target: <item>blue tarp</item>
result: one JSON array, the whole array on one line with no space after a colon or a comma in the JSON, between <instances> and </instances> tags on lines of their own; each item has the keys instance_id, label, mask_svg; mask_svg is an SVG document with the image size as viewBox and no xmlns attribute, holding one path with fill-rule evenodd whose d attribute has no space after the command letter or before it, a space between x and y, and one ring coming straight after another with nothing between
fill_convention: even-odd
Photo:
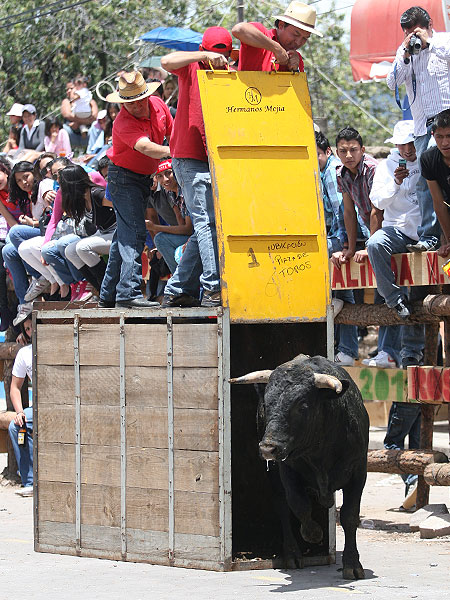
<instances>
[{"instance_id":1,"label":"blue tarp","mask_svg":"<svg viewBox=\"0 0 450 600\"><path fill-rule=\"evenodd\" d=\"M194 51L198 49L202 39L202 34L191 30L175 27L158 27L140 36L141 40L172 49L186 51Z\"/></svg>"}]
</instances>

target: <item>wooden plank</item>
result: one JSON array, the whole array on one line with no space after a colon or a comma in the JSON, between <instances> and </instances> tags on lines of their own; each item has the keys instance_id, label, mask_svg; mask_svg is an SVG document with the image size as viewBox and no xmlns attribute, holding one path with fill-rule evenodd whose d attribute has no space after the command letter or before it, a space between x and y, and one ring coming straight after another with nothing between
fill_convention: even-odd
<instances>
[{"instance_id":1,"label":"wooden plank","mask_svg":"<svg viewBox=\"0 0 450 600\"><path fill-rule=\"evenodd\" d=\"M400 402L407 401L407 375L406 370L400 369L381 369L369 367L344 367L345 369L353 379L361 392L364 402L379 401Z\"/></svg>"},{"instance_id":2,"label":"wooden plank","mask_svg":"<svg viewBox=\"0 0 450 600\"><path fill-rule=\"evenodd\" d=\"M173 382L174 404L175 408L194 408L217 409L217 368L192 368L175 368L173 372ZM130 366L126 366L126 394L128 406L167 407L167 367L144 367Z\"/></svg>"},{"instance_id":3,"label":"wooden plank","mask_svg":"<svg viewBox=\"0 0 450 600\"><path fill-rule=\"evenodd\" d=\"M45 442L39 439L38 472L38 482L45 481L75 483L75 444L51 443Z\"/></svg>"},{"instance_id":4,"label":"wooden plank","mask_svg":"<svg viewBox=\"0 0 450 600\"><path fill-rule=\"evenodd\" d=\"M44 481L39 481L38 488L39 506L38 504L39 517L39 521L50 521L75 524L75 483L68 483Z\"/></svg>"},{"instance_id":5,"label":"wooden plank","mask_svg":"<svg viewBox=\"0 0 450 600\"><path fill-rule=\"evenodd\" d=\"M183 492L175 492L175 531L179 533L198 534L213 536L219 536L219 507L218 494ZM133 529L168 532L168 495L166 491L131 487L127 487L127 526Z\"/></svg>"},{"instance_id":6,"label":"wooden plank","mask_svg":"<svg viewBox=\"0 0 450 600\"><path fill-rule=\"evenodd\" d=\"M175 533L175 557L177 560L220 561L220 538L212 536Z\"/></svg>"},{"instance_id":7,"label":"wooden plank","mask_svg":"<svg viewBox=\"0 0 450 600\"><path fill-rule=\"evenodd\" d=\"M181 449L212 451L218 451L218 410L189 409L174 409L174 448ZM143 408L127 407L127 444L136 447L167 448L167 410L160 408Z\"/></svg>"},{"instance_id":8,"label":"wooden plank","mask_svg":"<svg viewBox=\"0 0 450 600\"><path fill-rule=\"evenodd\" d=\"M74 550L76 545L75 538L76 535L75 530L75 524L71 523L48 521L42 520L39 514L38 531L38 539L34 541L39 544L59 547L60 546L72 547Z\"/></svg>"},{"instance_id":9,"label":"wooden plank","mask_svg":"<svg viewBox=\"0 0 450 600\"><path fill-rule=\"evenodd\" d=\"M420 367L407 367L408 387L408 398L429 404L442 404L450 402L450 367L445 367L422 366Z\"/></svg>"},{"instance_id":10,"label":"wooden plank","mask_svg":"<svg viewBox=\"0 0 450 600\"><path fill-rule=\"evenodd\" d=\"M38 388L39 406L44 404L73 405L75 393L74 386L74 367L63 365L51 365L39 364L38 381Z\"/></svg>"},{"instance_id":11,"label":"wooden plank","mask_svg":"<svg viewBox=\"0 0 450 600\"><path fill-rule=\"evenodd\" d=\"M219 499L217 494L181 492L175 493L175 530L177 533L198 534L209 536L218 536L220 532L219 521Z\"/></svg>"},{"instance_id":12,"label":"wooden plank","mask_svg":"<svg viewBox=\"0 0 450 600\"><path fill-rule=\"evenodd\" d=\"M164 490L158 490L146 489L138 487L127 487L126 493L127 497L127 528L151 531L159 531L168 532L168 493Z\"/></svg>"},{"instance_id":13,"label":"wooden plank","mask_svg":"<svg viewBox=\"0 0 450 600\"><path fill-rule=\"evenodd\" d=\"M218 493L218 452L197 452L181 450L176 450L174 459L175 467L175 490L183 491L204 492ZM128 447L127 452L127 486L134 487L168 490L168 455L167 450L163 449Z\"/></svg>"},{"instance_id":14,"label":"wooden plank","mask_svg":"<svg viewBox=\"0 0 450 600\"><path fill-rule=\"evenodd\" d=\"M209 324L177 324L173 326L174 343L173 347L174 367L216 367L218 362L217 347L217 325L213 323ZM150 327L143 325L125 324L125 347L127 367L131 365L136 366L154 366L167 367L167 328L163 325L154 325Z\"/></svg>"},{"instance_id":15,"label":"wooden plank","mask_svg":"<svg viewBox=\"0 0 450 600\"><path fill-rule=\"evenodd\" d=\"M390 408L392 404L391 402L382 402L374 401L372 402L365 402L364 405L368 413L369 417L370 425L377 427L384 427L387 425Z\"/></svg>"},{"instance_id":16,"label":"wooden plank","mask_svg":"<svg viewBox=\"0 0 450 600\"><path fill-rule=\"evenodd\" d=\"M74 360L73 339L73 324L61 324L56 326L53 324L38 324L37 329L37 361L38 365L42 364L53 365L73 365Z\"/></svg>"},{"instance_id":17,"label":"wooden plank","mask_svg":"<svg viewBox=\"0 0 450 600\"><path fill-rule=\"evenodd\" d=\"M139 529L127 528L127 552L128 556L143 558L150 562L164 559L168 561L168 533L161 531L144 531Z\"/></svg>"},{"instance_id":18,"label":"wooden plank","mask_svg":"<svg viewBox=\"0 0 450 600\"><path fill-rule=\"evenodd\" d=\"M396 278L396 283L401 286L433 285L446 283L448 280L441 267L448 259L438 256L436 252L425 252L423 253L412 253L396 254L391 257L391 266ZM373 288L377 287L375 276L368 260L361 263L356 263L352 260L339 269L330 262L331 284L333 290L346 289Z\"/></svg>"},{"instance_id":19,"label":"wooden plank","mask_svg":"<svg viewBox=\"0 0 450 600\"><path fill-rule=\"evenodd\" d=\"M0 429L0 453L7 453L8 451L8 435L9 437L8 431L4 429Z\"/></svg>"},{"instance_id":20,"label":"wooden plank","mask_svg":"<svg viewBox=\"0 0 450 600\"><path fill-rule=\"evenodd\" d=\"M119 324L105 324L100 322L98 323L82 323L80 326L80 365L98 365L119 366Z\"/></svg>"},{"instance_id":21,"label":"wooden plank","mask_svg":"<svg viewBox=\"0 0 450 600\"><path fill-rule=\"evenodd\" d=\"M115 406L81 405L81 444L86 444L104 446L120 446L120 406Z\"/></svg>"},{"instance_id":22,"label":"wooden plank","mask_svg":"<svg viewBox=\"0 0 450 600\"><path fill-rule=\"evenodd\" d=\"M70 444L75 444L75 407L63 405L56 407L53 405L39 405L38 420L39 444L46 442L54 442ZM39 404L41 398L39 395Z\"/></svg>"}]
</instances>

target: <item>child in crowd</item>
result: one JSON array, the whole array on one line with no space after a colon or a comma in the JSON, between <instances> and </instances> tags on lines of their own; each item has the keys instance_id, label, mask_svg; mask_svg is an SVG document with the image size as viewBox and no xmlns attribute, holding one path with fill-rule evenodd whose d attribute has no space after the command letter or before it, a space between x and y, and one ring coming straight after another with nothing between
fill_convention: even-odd
<instances>
[{"instance_id":1,"label":"child in crowd","mask_svg":"<svg viewBox=\"0 0 450 600\"><path fill-rule=\"evenodd\" d=\"M69 100L70 99L74 116L78 119L85 119L91 117L92 111L90 103L92 100L92 94L87 87L87 79L82 76L77 76L74 80L74 86L71 91ZM85 125L80 125L81 135L86 136L89 128Z\"/></svg>"},{"instance_id":2,"label":"child in crowd","mask_svg":"<svg viewBox=\"0 0 450 600\"><path fill-rule=\"evenodd\" d=\"M46 152L53 152L55 155L64 156L71 158L73 154L68 133L66 132L58 118L53 117L45 119L45 133L44 144Z\"/></svg>"}]
</instances>

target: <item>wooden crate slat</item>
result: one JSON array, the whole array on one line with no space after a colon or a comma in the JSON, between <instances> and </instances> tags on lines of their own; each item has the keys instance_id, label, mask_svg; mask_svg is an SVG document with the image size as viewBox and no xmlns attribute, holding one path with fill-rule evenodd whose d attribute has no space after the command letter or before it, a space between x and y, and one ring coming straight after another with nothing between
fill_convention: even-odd
<instances>
[{"instance_id":1,"label":"wooden crate slat","mask_svg":"<svg viewBox=\"0 0 450 600\"><path fill-rule=\"evenodd\" d=\"M39 481L38 487L39 501L39 521L50 521L75 524L75 484L71 483L44 481Z\"/></svg>"},{"instance_id":2,"label":"wooden crate slat","mask_svg":"<svg viewBox=\"0 0 450 600\"><path fill-rule=\"evenodd\" d=\"M39 444L46 442L54 442L70 444L75 444L75 406L61 405L55 409L54 405L40 405L40 395L39 397L38 424L39 440Z\"/></svg>"},{"instance_id":3,"label":"wooden crate slat","mask_svg":"<svg viewBox=\"0 0 450 600\"><path fill-rule=\"evenodd\" d=\"M39 334L37 337L37 365L73 365L74 360L73 341L73 324L58 324L58 326L51 324L38 324Z\"/></svg>"},{"instance_id":4,"label":"wooden crate slat","mask_svg":"<svg viewBox=\"0 0 450 600\"><path fill-rule=\"evenodd\" d=\"M39 406L46 404L69 405L73 405L75 401L74 370L73 366L63 365L49 365L43 364L39 366L38 388ZM62 395L61 390L65 390Z\"/></svg>"}]
</instances>

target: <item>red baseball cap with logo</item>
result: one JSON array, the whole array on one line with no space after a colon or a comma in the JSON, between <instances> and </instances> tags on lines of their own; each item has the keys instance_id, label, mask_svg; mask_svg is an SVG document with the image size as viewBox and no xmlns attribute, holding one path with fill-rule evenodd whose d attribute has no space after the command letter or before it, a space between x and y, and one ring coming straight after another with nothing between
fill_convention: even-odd
<instances>
[{"instance_id":1,"label":"red baseball cap with logo","mask_svg":"<svg viewBox=\"0 0 450 600\"><path fill-rule=\"evenodd\" d=\"M171 159L168 159L161 161L158 166L158 168L155 174L158 174L170 169L172 169L172 163Z\"/></svg>"},{"instance_id":2,"label":"red baseball cap with logo","mask_svg":"<svg viewBox=\"0 0 450 600\"><path fill-rule=\"evenodd\" d=\"M201 43L203 49L209 51L221 50L230 51L232 50L232 38L230 32L226 29L222 27L218 26L214 26L207 29L205 31L202 38L202 45Z\"/></svg>"}]
</instances>

